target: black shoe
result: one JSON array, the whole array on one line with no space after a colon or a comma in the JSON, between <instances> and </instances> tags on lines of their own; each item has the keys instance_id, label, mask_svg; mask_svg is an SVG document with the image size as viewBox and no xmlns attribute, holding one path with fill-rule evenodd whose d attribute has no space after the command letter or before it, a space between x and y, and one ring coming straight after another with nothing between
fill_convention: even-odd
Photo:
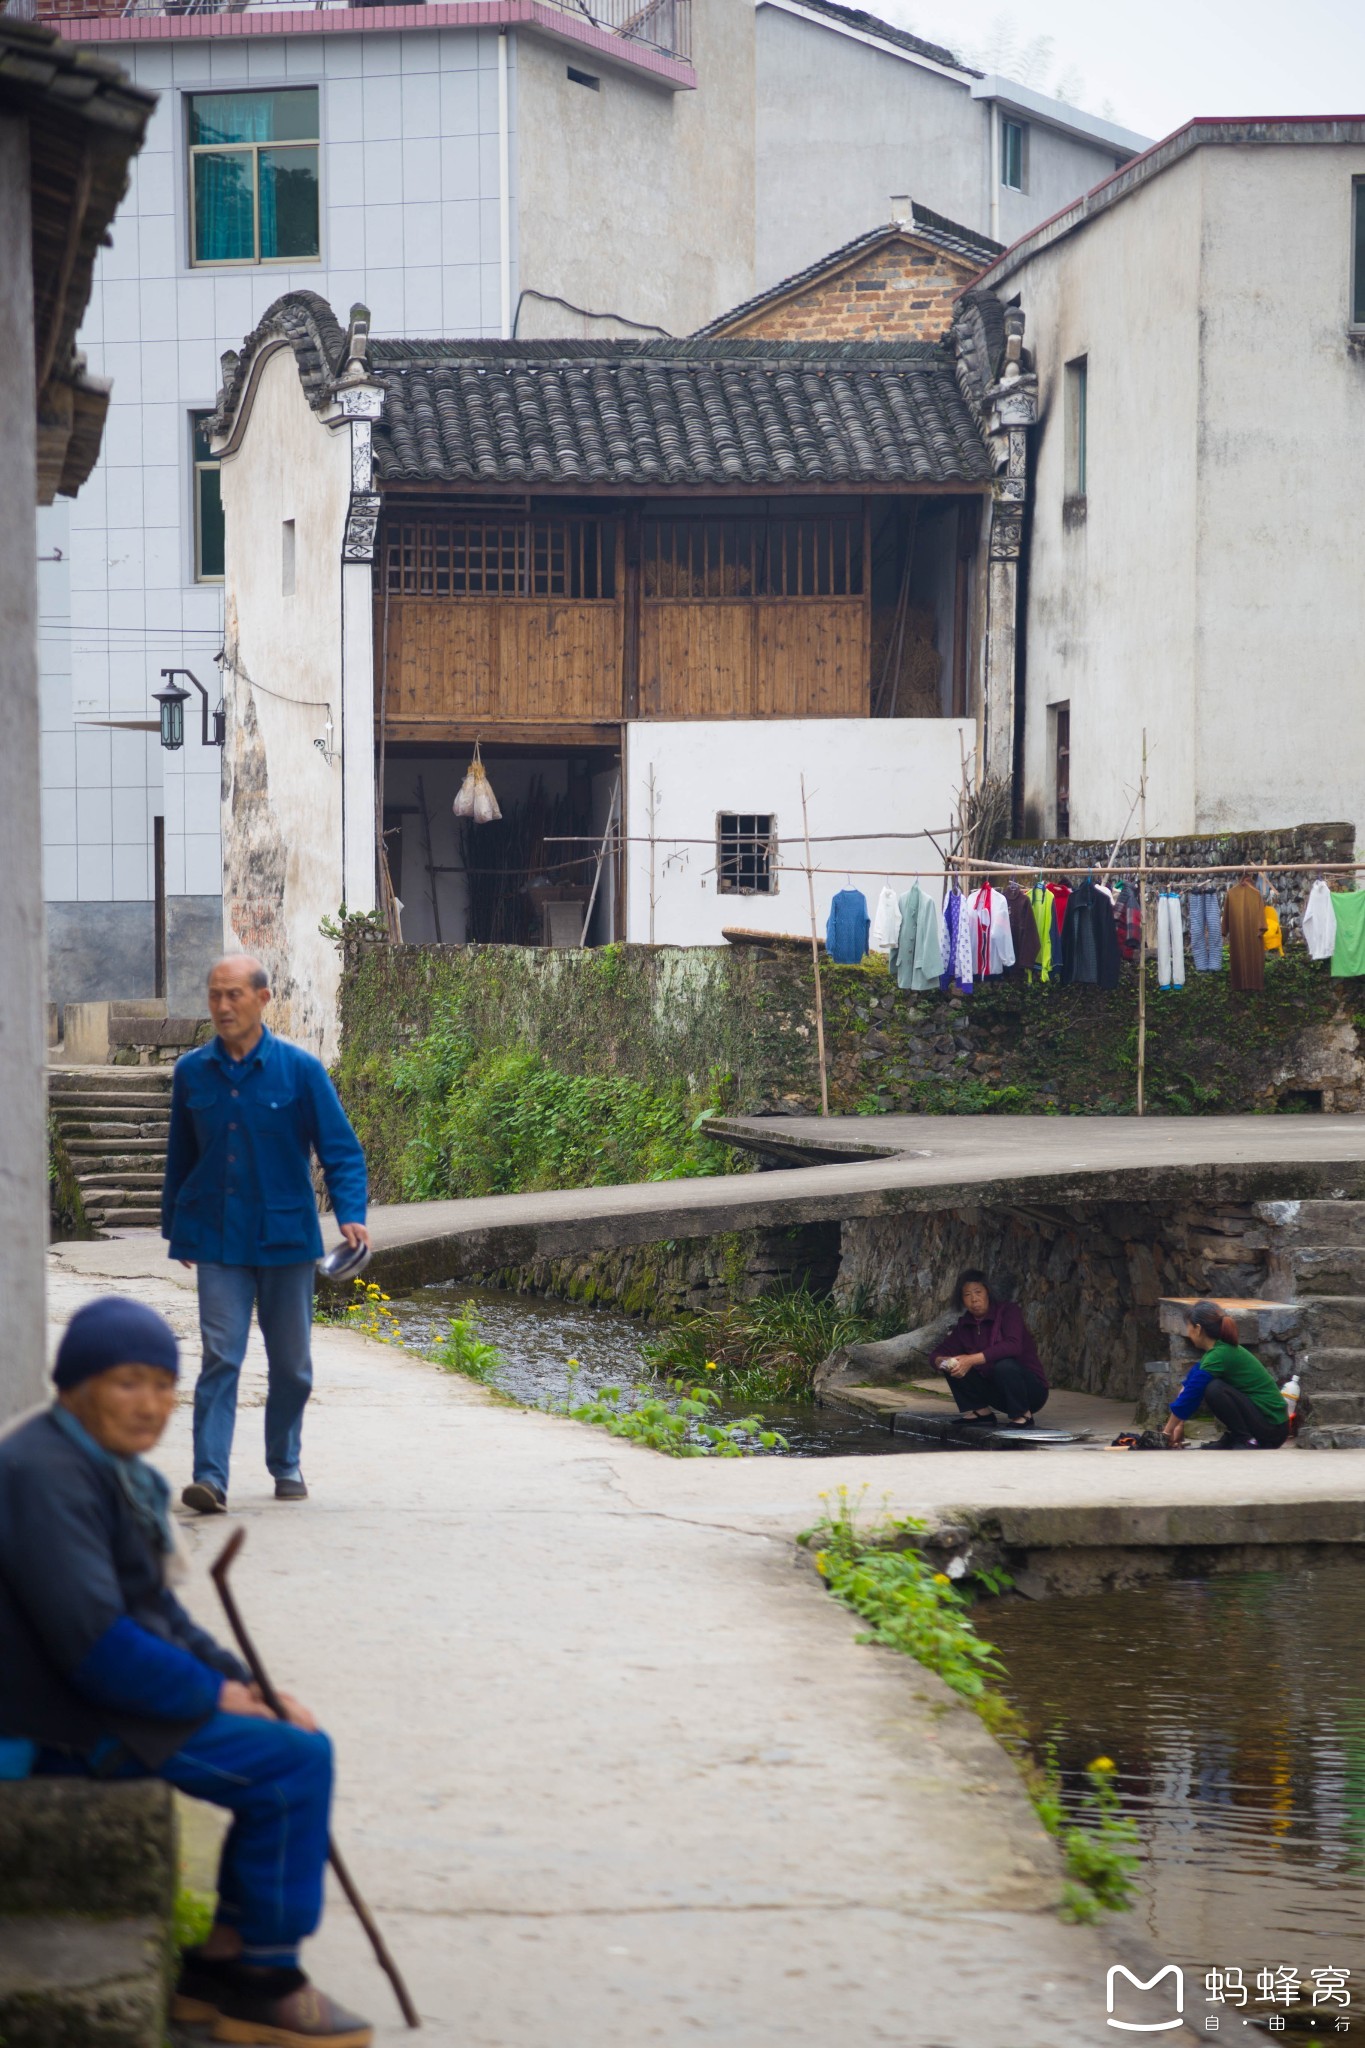
<instances>
[{"instance_id":1,"label":"black shoe","mask_svg":"<svg viewBox=\"0 0 1365 2048\"><path fill-rule=\"evenodd\" d=\"M1226 1432L1218 1438L1205 1443L1200 1447L1204 1450L1227 1450L1249 1447L1243 1440L1236 1438Z\"/></svg>"},{"instance_id":2,"label":"black shoe","mask_svg":"<svg viewBox=\"0 0 1365 2048\"><path fill-rule=\"evenodd\" d=\"M1031 1414L1021 1419L1010 1419L1008 1425L1009 1429L1026 1429L1035 1427L1035 1418Z\"/></svg>"},{"instance_id":3,"label":"black shoe","mask_svg":"<svg viewBox=\"0 0 1365 2048\"><path fill-rule=\"evenodd\" d=\"M374 2033L370 2025L323 1994L299 1970L255 1970L239 1964L222 1981L212 2039L216 2041L271 2044L273 2048L369 2048Z\"/></svg>"},{"instance_id":4,"label":"black shoe","mask_svg":"<svg viewBox=\"0 0 1365 2048\"><path fill-rule=\"evenodd\" d=\"M170 2018L178 2023L205 2024L217 2019L220 2009L219 2000L226 1976L234 1967L230 1961L206 1957L201 1946L191 1946L182 1951L179 1972L172 1996Z\"/></svg>"},{"instance_id":5,"label":"black shoe","mask_svg":"<svg viewBox=\"0 0 1365 2048\"><path fill-rule=\"evenodd\" d=\"M212 1482L195 1480L184 1488L181 1497L183 1504L202 1515L227 1512L227 1499L225 1493Z\"/></svg>"},{"instance_id":6,"label":"black shoe","mask_svg":"<svg viewBox=\"0 0 1365 2048\"><path fill-rule=\"evenodd\" d=\"M973 1428L995 1428L999 1426L997 1418L993 1412L986 1415L960 1415L954 1419L957 1426Z\"/></svg>"},{"instance_id":7,"label":"black shoe","mask_svg":"<svg viewBox=\"0 0 1365 2048\"><path fill-rule=\"evenodd\" d=\"M308 1498L308 1489L301 1475L291 1477L277 1478L275 1484L275 1499L280 1500L304 1500Z\"/></svg>"}]
</instances>

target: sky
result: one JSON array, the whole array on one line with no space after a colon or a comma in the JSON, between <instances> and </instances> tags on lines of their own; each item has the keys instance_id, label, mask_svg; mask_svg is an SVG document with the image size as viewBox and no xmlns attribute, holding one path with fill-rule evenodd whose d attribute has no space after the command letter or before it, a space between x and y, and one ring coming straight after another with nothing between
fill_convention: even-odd
<instances>
[{"instance_id":1,"label":"sky","mask_svg":"<svg viewBox=\"0 0 1365 2048\"><path fill-rule=\"evenodd\" d=\"M1156 139L1197 115L1365 114L1365 0L1146 0L1136 9L1094 0L875 0L860 0L867 9L948 47L985 69L997 69L1043 91L1058 92L1087 109Z\"/></svg>"}]
</instances>

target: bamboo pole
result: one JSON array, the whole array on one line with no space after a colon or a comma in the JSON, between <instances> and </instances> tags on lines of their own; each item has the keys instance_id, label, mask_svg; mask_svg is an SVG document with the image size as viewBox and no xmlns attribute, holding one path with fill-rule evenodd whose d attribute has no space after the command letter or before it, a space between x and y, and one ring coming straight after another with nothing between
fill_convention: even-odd
<instances>
[{"instance_id":1,"label":"bamboo pole","mask_svg":"<svg viewBox=\"0 0 1365 2048\"><path fill-rule=\"evenodd\" d=\"M1142 765L1138 799L1140 807L1139 906L1140 919L1136 1109L1139 1117L1145 1116L1146 1003L1146 841L1147 734L1144 727L1142 739Z\"/></svg>"},{"instance_id":2,"label":"bamboo pole","mask_svg":"<svg viewBox=\"0 0 1365 2048\"><path fill-rule=\"evenodd\" d=\"M814 980L817 1045L820 1077L821 1115L826 1118L830 1115L823 1011L823 1001L819 954L819 944L812 868L810 860L810 844L806 788L803 773L800 778L803 824L805 840L812 956Z\"/></svg>"}]
</instances>

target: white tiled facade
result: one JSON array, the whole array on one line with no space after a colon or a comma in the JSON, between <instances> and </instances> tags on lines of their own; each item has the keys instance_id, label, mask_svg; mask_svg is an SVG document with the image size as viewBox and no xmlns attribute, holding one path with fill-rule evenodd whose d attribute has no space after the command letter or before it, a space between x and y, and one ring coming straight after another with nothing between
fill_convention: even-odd
<instances>
[{"instance_id":1,"label":"white tiled facade","mask_svg":"<svg viewBox=\"0 0 1365 2048\"><path fill-rule=\"evenodd\" d=\"M119 46L111 54L161 99L98 272L81 340L93 372L115 381L100 463L78 498L40 514L44 748L44 854L55 1000L151 993L152 817L165 817L172 1004L196 983L221 887L218 752L201 747L198 697L186 705L184 751L163 753L155 734L127 727L152 718L161 667L189 667L217 700L222 589L195 581L190 413L214 406L223 349L238 346L272 301L289 289L318 291L343 319L354 300L369 305L377 334L497 334L500 330L498 56L496 31L466 28L426 32L286 35ZM317 85L320 123L320 262L209 269L189 263L186 95L244 85L257 89ZM516 38L509 37L509 150L513 278L516 264ZM175 960L176 906L197 910L198 957Z\"/></svg>"}]
</instances>

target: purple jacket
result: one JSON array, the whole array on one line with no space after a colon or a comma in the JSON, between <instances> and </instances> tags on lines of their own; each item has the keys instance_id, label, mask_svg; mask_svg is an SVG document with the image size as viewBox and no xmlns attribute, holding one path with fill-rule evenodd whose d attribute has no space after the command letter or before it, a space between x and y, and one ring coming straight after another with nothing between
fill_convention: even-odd
<instances>
[{"instance_id":1,"label":"purple jacket","mask_svg":"<svg viewBox=\"0 0 1365 2048\"><path fill-rule=\"evenodd\" d=\"M1005 1301L992 1303L986 1317L979 1319L964 1312L934 1353L934 1362L947 1357L982 1354L989 1366L1001 1358L1015 1357L1047 1387L1048 1383L1033 1340L1017 1303Z\"/></svg>"}]
</instances>

